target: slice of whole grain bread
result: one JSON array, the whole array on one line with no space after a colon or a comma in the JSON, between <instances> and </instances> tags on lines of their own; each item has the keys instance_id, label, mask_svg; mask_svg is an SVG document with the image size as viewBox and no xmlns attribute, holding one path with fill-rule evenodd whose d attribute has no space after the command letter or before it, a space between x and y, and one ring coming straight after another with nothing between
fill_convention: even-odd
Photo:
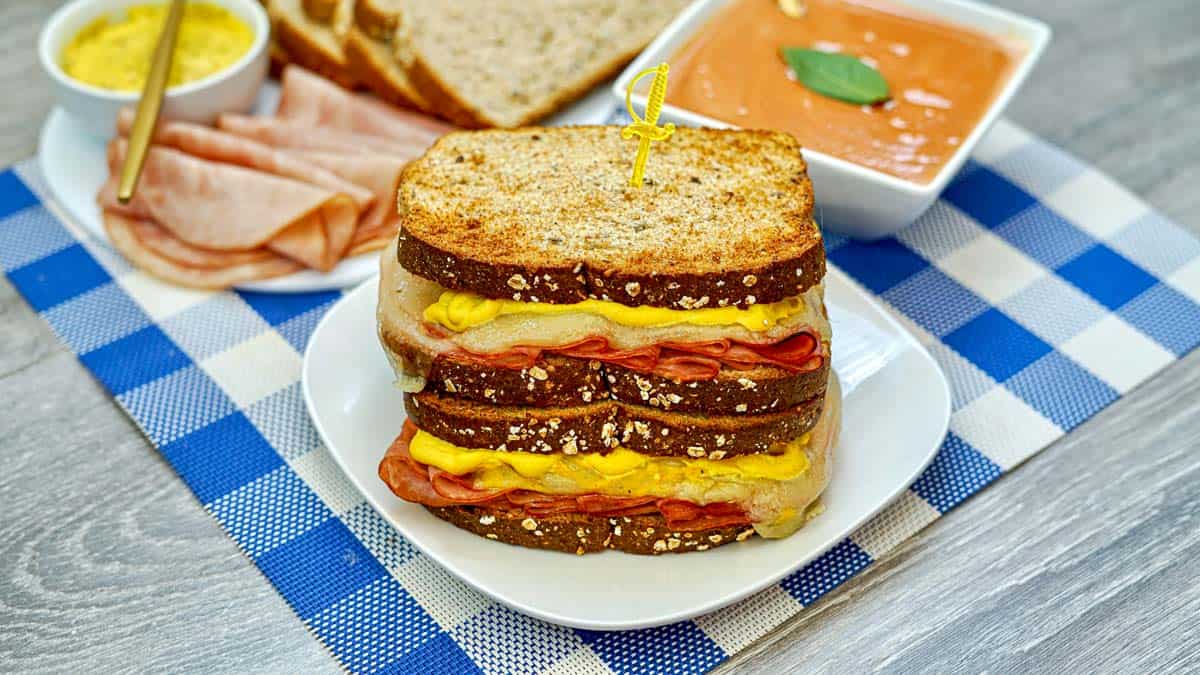
<instances>
[{"instance_id":1,"label":"slice of whole grain bread","mask_svg":"<svg viewBox=\"0 0 1200 675\"><path fill-rule=\"evenodd\" d=\"M775 366L764 365L746 370L722 369L715 379L684 382L649 373L641 373L595 361L545 354L534 366L547 375L543 380L532 376L529 369L507 369L441 355L433 355L389 332L383 330L380 337L386 350L427 372L425 390L466 400L500 406L569 407L610 399L658 407L665 403L672 410L716 415L757 414L792 407L823 393L828 376L828 361L821 367L810 372L794 373Z\"/></svg>"},{"instance_id":2,"label":"slice of whole grain bread","mask_svg":"<svg viewBox=\"0 0 1200 675\"><path fill-rule=\"evenodd\" d=\"M394 57L387 43L373 37L356 24L347 30L343 46L349 68L355 77L381 98L397 106L427 111L429 107L424 98L414 86L405 71Z\"/></svg>"},{"instance_id":3,"label":"slice of whole grain bread","mask_svg":"<svg viewBox=\"0 0 1200 675\"><path fill-rule=\"evenodd\" d=\"M745 541L755 534L754 528L747 526L726 526L690 532L671 532L662 515L643 515L611 518L584 514L557 514L533 519L520 512L500 510L481 506L450 506L446 507L425 507L434 515L463 529L484 537L510 544L580 554L603 551L609 549L638 554L682 553L708 550L728 543Z\"/></svg>"},{"instance_id":4,"label":"slice of whole grain bread","mask_svg":"<svg viewBox=\"0 0 1200 675\"><path fill-rule=\"evenodd\" d=\"M708 415L680 412L609 400L571 407L551 408L495 406L427 392L404 395L406 414L418 428L459 447L567 454L607 451L617 446L648 455L719 459L726 457L767 452L779 443L792 441L811 429L819 418L824 400L823 393L792 407L755 415Z\"/></svg>"},{"instance_id":5,"label":"slice of whole grain bread","mask_svg":"<svg viewBox=\"0 0 1200 675\"><path fill-rule=\"evenodd\" d=\"M516 127L532 123L579 97L615 73L657 35L674 16L686 6L687 0L489 0L402 0L395 50L413 80L437 113L466 128Z\"/></svg>"},{"instance_id":6,"label":"slice of whole grain bread","mask_svg":"<svg viewBox=\"0 0 1200 675\"><path fill-rule=\"evenodd\" d=\"M567 304L591 297L626 304L688 309L769 303L797 295L824 278L825 259L821 236L812 218L812 190L798 142L788 134L770 131L679 128L670 139L656 144L646 168L646 183L638 189L628 185L637 143L623 139L617 126L457 132L445 135L404 171L397 200L402 223L396 258L406 270L449 288L474 292L487 297Z\"/></svg>"},{"instance_id":7,"label":"slice of whole grain bread","mask_svg":"<svg viewBox=\"0 0 1200 675\"><path fill-rule=\"evenodd\" d=\"M344 87L351 88L357 86L357 80L349 70L342 44L342 33L351 15L349 3L353 0L269 0L268 9L272 22L275 38L286 51L290 61L320 74ZM326 21L316 20L306 13L306 4L313 4L318 16L326 8L332 5Z\"/></svg>"}]
</instances>

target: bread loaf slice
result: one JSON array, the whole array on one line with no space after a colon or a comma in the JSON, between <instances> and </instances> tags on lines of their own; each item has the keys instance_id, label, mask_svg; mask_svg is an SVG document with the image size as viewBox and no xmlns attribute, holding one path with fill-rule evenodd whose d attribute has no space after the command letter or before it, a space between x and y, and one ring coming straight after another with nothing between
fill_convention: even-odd
<instances>
[{"instance_id":1,"label":"bread loaf slice","mask_svg":"<svg viewBox=\"0 0 1200 675\"><path fill-rule=\"evenodd\" d=\"M641 373L591 360L544 354L532 369L508 369L429 353L384 329L380 336L386 350L426 373L425 390L466 400L500 406L566 407L590 404L609 399L685 412L697 412L714 415L756 414L790 408L821 394L828 379L828 359L819 369L797 374L776 366L764 365L746 370L722 369L714 380L682 382L651 373Z\"/></svg>"},{"instance_id":2,"label":"bread loaf slice","mask_svg":"<svg viewBox=\"0 0 1200 675\"><path fill-rule=\"evenodd\" d=\"M453 3L440 0L404 0L395 48L413 81L437 113L466 128L523 126L540 119L579 97L615 73L657 35L674 16L686 6L688 0L556 0L461 0Z\"/></svg>"},{"instance_id":3,"label":"bread loaf slice","mask_svg":"<svg viewBox=\"0 0 1200 675\"><path fill-rule=\"evenodd\" d=\"M521 301L568 303L591 297L625 304L687 309L769 303L798 295L824 278L825 260L821 236L812 218L813 194L798 142L788 134L770 131L681 128L652 151L641 189L628 185L637 144L623 139L615 126L457 132L445 135L403 172L398 198L402 224L396 258L406 270L448 288Z\"/></svg>"},{"instance_id":4,"label":"bread loaf slice","mask_svg":"<svg viewBox=\"0 0 1200 675\"><path fill-rule=\"evenodd\" d=\"M356 0L354 11L356 25L368 36L375 39L390 43L402 19L402 9L404 0Z\"/></svg>"},{"instance_id":5,"label":"bread loaf slice","mask_svg":"<svg viewBox=\"0 0 1200 675\"><path fill-rule=\"evenodd\" d=\"M629 553L653 555L707 550L730 543L746 541L755 535L755 530L748 526L719 527L689 532L673 532L666 525L665 517L658 515L644 515L624 517L602 517L583 514L559 514L533 519L520 512L506 511L477 506L450 506L446 507L425 507L434 515L460 528L490 539L521 546L581 554L613 549Z\"/></svg>"},{"instance_id":6,"label":"bread loaf slice","mask_svg":"<svg viewBox=\"0 0 1200 675\"><path fill-rule=\"evenodd\" d=\"M819 418L824 400L823 393L796 406L770 413L730 416L683 413L616 401L602 401L580 406L558 408L514 407L492 406L428 392L404 396L406 414L419 429L459 447L547 453L564 452L568 454L607 451L618 446L647 455L718 459L735 456L768 452L776 444L797 439L812 428Z\"/></svg>"},{"instance_id":7,"label":"bread loaf slice","mask_svg":"<svg viewBox=\"0 0 1200 675\"><path fill-rule=\"evenodd\" d=\"M357 24L350 27L347 31L343 45L348 66L356 78L381 98L397 106L425 111L430 107L394 56L388 44L371 36Z\"/></svg>"},{"instance_id":8,"label":"bread loaf slice","mask_svg":"<svg viewBox=\"0 0 1200 675\"><path fill-rule=\"evenodd\" d=\"M349 70L340 35L348 25L352 15L351 0L269 0L268 10L271 17L276 39L286 51L290 60L335 82L344 87L353 88L358 82ZM315 20L305 12L305 2L319 2L322 6L314 7L319 15L326 4L337 4L330 13L328 23Z\"/></svg>"}]
</instances>

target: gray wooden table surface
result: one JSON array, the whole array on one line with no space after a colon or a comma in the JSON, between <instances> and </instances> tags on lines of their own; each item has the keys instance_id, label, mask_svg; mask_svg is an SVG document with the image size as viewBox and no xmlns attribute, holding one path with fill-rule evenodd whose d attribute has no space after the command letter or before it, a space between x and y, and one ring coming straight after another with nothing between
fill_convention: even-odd
<instances>
[{"instance_id":1,"label":"gray wooden table surface","mask_svg":"<svg viewBox=\"0 0 1200 675\"><path fill-rule=\"evenodd\" d=\"M1176 364L909 541L885 559L720 668L720 672L1007 671L1143 673L1200 669L1200 357L1199 352ZM203 510L171 470L6 281L0 278L0 671L251 671L336 672L337 665ZM1010 110L1010 118L1097 165L1180 223L1200 233L1200 4L1193 0L1007 0L998 3L1045 20L1055 29L1055 41ZM0 1L0 166L31 156L51 98L36 64L34 45L39 27L57 2Z\"/></svg>"}]
</instances>

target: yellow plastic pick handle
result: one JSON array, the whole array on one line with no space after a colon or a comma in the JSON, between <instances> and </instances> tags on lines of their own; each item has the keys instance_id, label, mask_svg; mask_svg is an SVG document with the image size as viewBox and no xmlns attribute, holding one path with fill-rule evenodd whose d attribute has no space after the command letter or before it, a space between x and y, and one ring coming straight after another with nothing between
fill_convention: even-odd
<instances>
[{"instance_id":1,"label":"yellow plastic pick handle","mask_svg":"<svg viewBox=\"0 0 1200 675\"><path fill-rule=\"evenodd\" d=\"M645 166L652 141L663 141L670 137L675 130L675 125L670 123L662 127L656 126L665 97L669 67L665 62L653 68L642 71L628 85L626 95L626 105L628 113L633 122L622 129L622 138L629 139L635 136L640 138L630 185L640 188L643 183ZM644 118L639 118L632 105L632 93L637 82L650 75L655 75L650 91Z\"/></svg>"}]
</instances>

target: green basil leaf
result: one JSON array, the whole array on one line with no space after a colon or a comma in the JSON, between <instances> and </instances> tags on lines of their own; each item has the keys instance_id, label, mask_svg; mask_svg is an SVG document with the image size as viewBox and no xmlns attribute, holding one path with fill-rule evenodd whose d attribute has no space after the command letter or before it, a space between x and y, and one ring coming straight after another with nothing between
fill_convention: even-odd
<instances>
[{"instance_id":1,"label":"green basil leaf","mask_svg":"<svg viewBox=\"0 0 1200 675\"><path fill-rule=\"evenodd\" d=\"M878 71L851 55L799 48L783 48L780 53L798 80L808 88L822 95L855 104L874 104L888 99L890 95L887 83Z\"/></svg>"}]
</instances>

